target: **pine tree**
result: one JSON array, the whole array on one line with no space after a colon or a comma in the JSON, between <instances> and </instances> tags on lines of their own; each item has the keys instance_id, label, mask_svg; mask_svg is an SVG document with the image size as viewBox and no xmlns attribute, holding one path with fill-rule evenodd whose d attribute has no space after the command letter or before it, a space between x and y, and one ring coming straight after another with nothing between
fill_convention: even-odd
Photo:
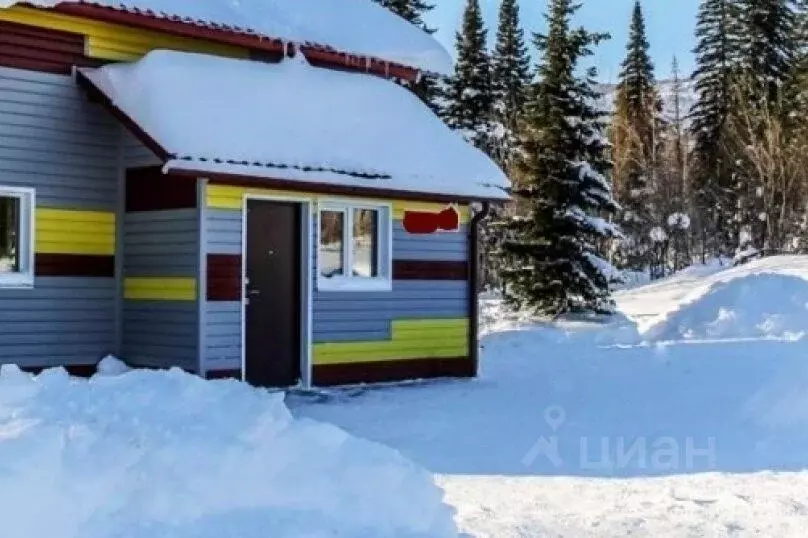
<instances>
[{"instance_id":1,"label":"pine tree","mask_svg":"<svg viewBox=\"0 0 808 538\"><path fill-rule=\"evenodd\" d=\"M690 112L690 130L694 145L693 154L693 169L690 186L695 205L698 209L697 225L701 238L703 256L708 252L723 255L729 252L732 241L730 232L734 209L734 203L731 195L733 184L730 167L730 159L726 154L726 125L732 99L732 80L740 62L739 54L740 50L739 13L734 0L703 0L699 10L696 31L697 44L694 51L697 66L692 75L697 100Z\"/></svg>"},{"instance_id":2,"label":"pine tree","mask_svg":"<svg viewBox=\"0 0 808 538\"><path fill-rule=\"evenodd\" d=\"M497 147L495 155L500 164L507 170L510 166L512 160L511 155L515 146L515 136L518 120L521 115L526 98L530 78L530 59L522 30L519 25L519 6L516 0L503 0L500 9L496 44L492 57L492 84L494 104L494 113L497 124Z\"/></svg>"},{"instance_id":3,"label":"pine tree","mask_svg":"<svg viewBox=\"0 0 808 538\"><path fill-rule=\"evenodd\" d=\"M614 309L609 290L612 266L599 255L602 244L620 235L618 230L602 218L617 209L605 175L609 166L605 153L608 144L602 135L604 113L593 108L597 95L593 89L594 70L590 70L585 77L578 76L576 70L581 59L592 54L592 48L606 35L590 33L583 29L570 30L570 20L577 8L570 0L552 0L547 18L549 25L548 34L536 36L535 43L542 56L538 78L525 109L524 129L519 132L520 152L516 163L517 179L514 193L528 214L508 220L505 226L508 239L502 245L506 299L514 306L531 308L538 313L555 316L576 312L608 313Z\"/></svg>"},{"instance_id":4,"label":"pine tree","mask_svg":"<svg viewBox=\"0 0 808 538\"><path fill-rule=\"evenodd\" d=\"M462 133L465 138L479 148L488 150L490 145L492 106L492 96L490 62L486 47L486 32L478 0L467 0L461 31L456 34L457 61L454 74L447 84L445 99L447 103L444 113L444 119L450 127Z\"/></svg>"},{"instance_id":5,"label":"pine tree","mask_svg":"<svg viewBox=\"0 0 808 538\"><path fill-rule=\"evenodd\" d=\"M433 10L435 6L422 0L373 0L379 4L430 34L434 33L435 29L429 27L424 20L424 15Z\"/></svg>"},{"instance_id":6,"label":"pine tree","mask_svg":"<svg viewBox=\"0 0 808 538\"><path fill-rule=\"evenodd\" d=\"M616 171L615 179L619 201L623 208L621 223L628 239L621 250L622 263L637 270L641 270L648 266L651 249L650 231L660 220L653 207L653 196L655 185L656 159L660 145L661 117L661 104L657 93L653 65L650 58L645 22L640 1L636 0L632 14L626 57L622 64L617 91L616 109L620 116L613 129L618 154L622 160Z\"/></svg>"}]
</instances>

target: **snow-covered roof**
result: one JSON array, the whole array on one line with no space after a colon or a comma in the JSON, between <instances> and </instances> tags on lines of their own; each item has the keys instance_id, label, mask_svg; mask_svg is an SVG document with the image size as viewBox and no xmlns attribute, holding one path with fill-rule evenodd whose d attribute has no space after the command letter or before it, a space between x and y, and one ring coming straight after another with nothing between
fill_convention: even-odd
<instances>
[{"instance_id":1,"label":"snow-covered roof","mask_svg":"<svg viewBox=\"0 0 808 538\"><path fill-rule=\"evenodd\" d=\"M22 3L43 7L51 7L64 3L88 4L169 19L181 18L187 22L206 26L223 27L240 32L303 44L307 43L330 47L346 53L377 58L436 73L449 74L452 69L452 60L447 51L432 37L371 0L125 0L24 0L0 0L0 8Z\"/></svg>"},{"instance_id":2,"label":"snow-covered roof","mask_svg":"<svg viewBox=\"0 0 808 538\"><path fill-rule=\"evenodd\" d=\"M449 129L410 91L381 77L310 67L301 56L275 64L161 50L152 52L136 63L81 69L81 73L121 111L170 155L166 170L189 170L402 191L495 199L506 199L507 178L494 162Z\"/></svg>"}]
</instances>

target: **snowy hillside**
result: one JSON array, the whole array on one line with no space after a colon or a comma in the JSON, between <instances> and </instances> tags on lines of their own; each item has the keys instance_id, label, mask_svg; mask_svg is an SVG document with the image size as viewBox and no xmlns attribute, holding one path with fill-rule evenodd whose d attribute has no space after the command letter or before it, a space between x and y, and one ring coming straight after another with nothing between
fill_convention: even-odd
<instances>
[{"instance_id":1,"label":"snowy hillside","mask_svg":"<svg viewBox=\"0 0 808 538\"><path fill-rule=\"evenodd\" d=\"M496 298L486 299L481 378L470 382L450 381L370 391L355 397L337 397L326 405L293 404L293 413L333 422L360 436L391 445L434 472L456 509L460 529L477 537L598 537L763 536L793 538L808 536L808 512L804 492L808 484L808 361L808 343L796 329L808 326L808 258L781 257L726 270L716 266L693 268L669 279L617 294L623 315L602 325L580 323L540 324L506 311Z\"/></svg>"},{"instance_id":2,"label":"snowy hillside","mask_svg":"<svg viewBox=\"0 0 808 538\"><path fill-rule=\"evenodd\" d=\"M675 102L672 81L669 80L659 81L658 86L663 106L664 117L669 120L674 117ZM682 81L681 98L681 113L683 120L697 100L697 96L693 87L693 82L689 80ZM616 84L598 84L596 90L603 94L598 104L601 110L613 112L616 93Z\"/></svg>"}]
</instances>

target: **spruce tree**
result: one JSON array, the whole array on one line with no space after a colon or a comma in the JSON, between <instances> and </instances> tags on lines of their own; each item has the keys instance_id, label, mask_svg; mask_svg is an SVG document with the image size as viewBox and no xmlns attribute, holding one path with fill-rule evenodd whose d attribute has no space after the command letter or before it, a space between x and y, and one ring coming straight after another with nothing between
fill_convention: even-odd
<instances>
[{"instance_id":1,"label":"spruce tree","mask_svg":"<svg viewBox=\"0 0 808 538\"><path fill-rule=\"evenodd\" d=\"M516 0L503 0L500 9L496 43L492 57L492 83L494 106L494 114L497 124L497 145L495 156L499 162L506 170L510 168L511 156L515 146L515 134L517 130L517 123L524 105L530 80L530 59L524 37L524 33L519 24L519 6Z\"/></svg>"},{"instance_id":2,"label":"spruce tree","mask_svg":"<svg viewBox=\"0 0 808 538\"><path fill-rule=\"evenodd\" d=\"M792 75L797 51L797 20L793 0L738 0L741 31L742 68L747 77L753 77L760 92L760 97L774 101L780 97L779 93Z\"/></svg>"},{"instance_id":3,"label":"spruce tree","mask_svg":"<svg viewBox=\"0 0 808 538\"><path fill-rule=\"evenodd\" d=\"M651 118L647 117L651 111L649 111L648 102L656 96L654 72L654 67L649 54L650 45L647 38L645 21L640 1L636 0L632 13L626 57L621 66L621 71L619 75L619 87L623 90L626 103L631 115L644 123L646 128L650 128Z\"/></svg>"},{"instance_id":4,"label":"spruce tree","mask_svg":"<svg viewBox=\"0 0 808 538\"><path fill-rule=\"evenodd\" d=\"M373 0L379 4L430 34L434 33L435 29L429 27L424 20L424 15L433 10L435 6L422 0Z\"/></svg>"},{"instance_id":5,"label":"spruce tree","mask_svg":"<svg viewBox=\"0 0 808 538\"><path fill-rule=\"evenodd\" d=\"M513 162L513 155L517 148L516 134L527 96L531 77L530 68L530 59L525 41L524 33L519 24L519 6L517 0L503 0L500 6L496 42L491 58L492 70L493 120L490 154L506 172L510 173ZM507 208L493 207L489 225L483 228L481 238L489 257L487 265L489 282L500 287L498 251L502 240L502 230L494 224L499 221Z\"/></svg>"},{"instance_id":6,"label":"spruce tree","mask_svg":"<svg viewBox=\"0 0 808 538\"><path fill-rule=\"evenodd\" d=\"M462 28L456 35L457 60L454 74L447 83L445 98L447 103L444 112L444 119L449 126L463 134L465 138L479 148L489 151L491 130L492 100L490 61L486 46L486 32L478 0L468 0L464 11Z\"/></svg>"},{"instance_id":7,"label":"spruce tree","mask_svg":"<svg viewBox=\"0 0 808 538\"><path fill-rule=\"evenodd\" d=\"M703 0L699 10L696 29L697 44L694 50L696 67L692 75L697 100L690 112L690 130L693 141L693 167L690 187L698 215L696 224L701 238L703 257L708 252L720 255L728 254L732 243L731 225L734 217L733 184L731 161L726 151L726 127L732 99L732 80L740 62L740 38L739 11L735 0Z\"/></svg>"},{"instance_id":8,"label":"spruce tree","mask_svg":"<svg viewBox=\"0 0 808 538\"><path fill-rule=\"evenodd\" d=\"M640 2L636 0L632 13L626 57L622 64L617 91L616 109L622 117L614 127L615 143L620 145L621 162L614 180L618 187L618 198L623 209L620 221L626 235L626 241L621 251L622 263L636 270L641 270L648 266L651 249L650 230L660 222L653 206L653 194L655 186L656 158L660 143L661 102L658 97L642 8Z\"/></svg>"},{"instance_id":9,"label":"spruce tree","mask_svg":"<svg viewBox=\"0 0 808 538\"><path fill-rule=\"evenodd\" d=\"M620 234L618 230L603 218L617 209L605 174L610 166L605 154L608 143L602 137L603 113L592 107L598 96L593 89L594 70L583 77L577 75L578 64L605 35L588 33L585 29L570 30L570 20L577 8L570 0L552 0L547 17L549 28L547 35L536 35L535 43L542 56L536 83L526 106L524 126L519 135L520 149L515 168L517 172L514 193L527 214L510 219L505 225L507 237L502 246L506 300L514 306L531 308L537 313L554 316L582 312L608 313L614 309L609 290L612 266L599 255L602 245Z\"/></svg>"}]
</instances>

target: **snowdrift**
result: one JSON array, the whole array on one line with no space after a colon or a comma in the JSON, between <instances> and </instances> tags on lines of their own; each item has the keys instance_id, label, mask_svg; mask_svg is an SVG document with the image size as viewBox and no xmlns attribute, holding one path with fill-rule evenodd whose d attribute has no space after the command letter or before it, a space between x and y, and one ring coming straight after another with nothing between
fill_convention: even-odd
<instances>
[{"instance_id":1,"label":"snowdrift","mask_svg":"<svg viewBox=\"0 0 808 538\"><path fill-rule=\"evenodd\" d=\"M808 256L779 256L756 261L738 267L695 275L689 273L618 296L618 303L625 307L630 316L632 309L643 310L631 301L641 297L657 309L657 314L643 319L642 315L636 316L642 338L647 341L703 341L753 339L801 340L808 329Z\"/></svg>"},{"instance_id":2,"label":"snowdrift","mask_svg":"<svg viewBox=\"0 0 808 538\"><path fill-rule=\"evenodd\" d=\"M62 369L48 370L36 378L5 365L0 372L0 518L3 538L207 538L326 537L456 537L452 510L442 502L442 491L433 484L431 476L389 448L353 437L336 427L309 420L293 420L280 394L270 394L233 381L208 382L179 371L162 372L136 371L84 380L71 379Z\"/></svg>"}]
</instances>

